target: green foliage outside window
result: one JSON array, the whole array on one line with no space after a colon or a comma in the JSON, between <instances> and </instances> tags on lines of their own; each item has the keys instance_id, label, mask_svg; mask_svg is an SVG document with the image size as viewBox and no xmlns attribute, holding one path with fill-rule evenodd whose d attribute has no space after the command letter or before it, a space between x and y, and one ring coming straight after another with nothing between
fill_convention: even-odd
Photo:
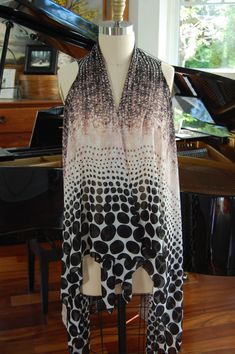
<instances>
[{"instance_id":1,"label":"green foliage outside window","mask_svg":"<svg viewBox=\"0 0 235 354\"><path fill-rule=\"evenodd\" d=\"M180 65L187 67L200 68L235 68L235 5L227 4L204 4L206 5L184 6L181 7L180 43Z\"/></svg>"}]
</instances>

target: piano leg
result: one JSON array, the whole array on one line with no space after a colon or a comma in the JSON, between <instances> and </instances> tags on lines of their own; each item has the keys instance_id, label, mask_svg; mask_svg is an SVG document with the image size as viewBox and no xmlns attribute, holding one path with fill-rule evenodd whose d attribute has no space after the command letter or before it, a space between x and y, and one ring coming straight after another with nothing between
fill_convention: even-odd
<instances>
[{"instance_id":1,"label":"piano leg","mask_svg":"<svg viewBox=\"0 0 235 354\"><path fill-rule=\"evenodd\" d=\"M181 202L183 230L184 258L184 271L196 272L198 273L216 275L235 275L235 197L214 196L185 193L181 193Z\"/></svg>"},{"instance_id":2,"label":"piano leg","mask_svg":"<svg viewBox=\"0 0 235 354\"><path fill-rule=\"evenodd\" d=\"M211 204L212 212L210 236L210 246L211 266L213 274L218 274L235 275L235 218L235 199L231 197L217 197L213 199Z\"/></svg>"},{"instance_id":3,"label":"piano leg","mask_svg":"<svg viewBox=\"0 0 235 354\"><path fill-rule=\"evenodd\" d=\"M49 259L46 255L46 257L40 257L40 268L41 286L41 300L43 313L46 314L48 311L48 275L49 263Z\"/></svg>"},{"instance_id":4,"label":"piano leg","mask_svg":"<svg viewBox=\"0 0 235 354\"><path fill-rule=\"evenodd\" d=\"M43 313L46 314L48 311L48 273L49 263L48 259L47 254L39 244L38 240L34 239L27 241L28 253L28 284L29 292L33 292L34 291L35 269L35 254L39 257L40 267L40 285L41 301Z\"/></svg>"},{"instance_id":5,"label":"piano leg","mask_svg":"<svg viewBox=\"0 0 235 354\"><path fill-rule=\"evenodd\" d=\"M41 303L43 312L45 315L48 311L48 282L49 262L53 261L57 261L61 259L62 255L62 250L61 246L57 246L48 236L46 237L47 241L50 246L50 249L45 248L40 244L39 239L43 236L43 232L37 231L39 232L35 232L35 237L38 237L38 239L36 238L29 240L28 245L29 250L28 251L28 265L29 285L29 289L33 292L34 284L34 259L35 255L39 257L40 271L40 281ZM59 235L61 232L59 230Z\"/></svg>"},{"instance_id":6,"label":"piano leg","mask_svg":"<svg viewBox=\"0 0 235 354\"><path fill-rule=\"evenodd\" d=\"M33 292L34 290L35 271L35 256L30 247L30 241L27 241L28 259L28 288L29 292Z\"/></svg>"}]
</instances>

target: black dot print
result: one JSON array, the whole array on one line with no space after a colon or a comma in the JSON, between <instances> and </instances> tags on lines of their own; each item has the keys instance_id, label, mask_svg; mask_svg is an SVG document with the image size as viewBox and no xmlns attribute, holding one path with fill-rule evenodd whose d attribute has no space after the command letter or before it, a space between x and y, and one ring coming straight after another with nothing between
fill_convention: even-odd
<instances>
[{"instance_id":1,"label":"black dot print","mask_svg":"<svg viewBox=\"0 0 235 354\"><path fill-rule=\"evenodd\" d=\"M66 231L64 231L64 240L68 240L70 237L70 233Z\"/></svg>"},{"instance_id":2,"label":"black dot print","mask_svg":"<svg viewBox=\"0 0 235 354\"><path fill-rule=\"evenodd\" d=\"M103 268L101 268L101 280L103 283L106 279L107 281L108 275L107 271Z\"/></svg>"},{"instance_id":3,"label":"black dot print","mask_svg":"<svg viewBox=\"0 0 235 354\"><path fill-rule=\"evenodd\" d=\"M107 281L107 284L110 289L114 289L115 285L115 276L110 276Z\"/></svg>"},{"instance_id":4,"label":"black dot print","mask_svg":"<svg viewBox=\"0 0 235 354\"><path fill-rule=\"evenodd\" d=\"M99 301L99 308L112 310L116 301L114 289L116 284L121 284L125 301L129 302L133 291L131 282L134 271L142 265L153 281L153 292L145 300L148 304L146 353L174 354L179 352L182 338L182 246L180 222L179 196L177 190L177 160L173 128L171 104L168 89L162 75L160 62L147 56L144 52L135 49L129 74L133 85L127 85L128 95L124 96L119 118L113 115L113 108L107 95L97 95L93 93L104 92L104 83L106 79L102 58L96 45L90 54L82 59L81 69L75 81L65 106L64 120L65 128L65 142L68 154L65 154L64 183L65 188L63 248L61 291L62 300L69 310L67 316L70 354L89 354L90 348L89 312L91 308L90 299L80 293L83 277L83 257L90 254L101 266L102 295ZM145 139L138 139L143 132ZM90 134L99 137L94 140ZM77 97L87 98L78 101ZM98 135L102 131L102 140ZM133 106L133 96L136 104Z\"/></svg>"},{"instance_id":5,"label":"black dot print","mask_svg":"<svg viewBox=\"0 0 235 354\"><path fill-rule=\"evenodd\" d=\"M87 212L87 220L91 223L93 220L93 216L91 212Z\"/></svg>"},{"instance_id":6,"label":"black dot print","mask_svg":"<svg viewBox=\"0 0 235 354\"><path fill-rule=\"evenodd\" d=\"M62 278L61 281L61 287L62 289L66 289L68 285L68 281L64 278Z\"/></svg>"},{"instance_id":7,"label":"black dot print","mask_svg":"<svg viewBox=\"0 0 235 354\"><path fill-rule=\"evenodd\" d=\"M107 299L109 304L110 304L112 307L115 301L116 296L114 295L116 294L112 293L110 294L109 294Z\"/></svg>"},{"instance_id":8,"label":"black dot print","mask_svg":"<svg viewBox=\"0 0 235 354\"><path fill-rule=\"evenodd\" d=\"M79 279L78 274L77 274L73 272L72 272L68 274L67 279L69 283L74 284L78 283Z\"/></svg>"},{"instance_id":9,"label":"black dot print","mask_svg":"<svg viewBox=\"0 0 235 354\"><path fill-rule=\"evenodd\" d=\"M130 258L132 257L127 257L124 263L126 269L129 270L133 269L133 267L135 263L135 261Z\"/></svg>"},{"instance_id":10,"label":"black dot print","mask_svg":"<svg viewBox=\"0 0 235 354\"><path fill-rule=\"evenodd\" d=\"M121 225L117 228L117 232L119 236L124 238L128 238L130 237L132 233L132 229L129 226L125 225Z\"/></svg>"},{"instance_id":11,"label":"black dot print","mask_svg":"<svg viewBox=\"0 0 235 354\"><path fill-rule=\"evenodd\" d=\"M152 257L152 259L156 257L156 251L152 248L142 247L142 253L146 259L151 259Z\"/></svg>"},{"instance_id":12,"label":"black dot print","mask_svg":"<svg viewBox=\"0 0 235 354\"><path fill-rule=\"evenodd\" d=\"M83 348L84 344L84 342L82 338L80 338L76 340L75 347L76 349L80 349Z\"/></svg>"},{"instance_id":13,"label":"black dot print","mask_svg":"<svg viewBox=\"0 0 235 354\"><path fill-rule=\"evenodd\" d=\"M93 238L97 238L99 236L100 232L100 231L99 227L95 224L90 224L90 236Z\"/></svg>"},{"instance_id":14,"label":"black dot print","mask_svg":"<svg viewBox=\"0 0 235 354\"><path fill-rule=\"evenodd\" d=\"M78 321L79 319L80 314L78 310L73 310L71 314L72 318L74 321Z\"/></svg>"},{"instance_id":15,"label":"black dot print","mask_svg":"<svg viewBox=\"0 0 235 354\"><path fill-rule=\"evenodd\" d=\"M105 216L105 223L108 225L112 225L115 221L115 216L114 214L110 212L111 213L107 213Z\"/></svg>"},{"instance_id":16,"label":"black dot print","mask_svg":"<svg viewBox=\"0 0 235 354\"><path fill-rule=\"evenodd\" d=\"M106 270L110 270L112 266L112 261L109 259L105 259L103 263L103 268Z\"/></svg>"},{"instance_id":17,"label":"black dot print","mask_svg":"<svg viewBox=\"0 0 235 354\"><path fill-rule=\"evenodd\" d=\"M68 242L64 242L63 247L63 251L66 255L70 255L71 247L69 243Z\"/></svg>"},{"instance_id":18,"label":"black dot print","mask_svg":"<svg viewBox=\"0 0 235 354\"><path fill-rule=\"evenodd\" d=\"M142 201L140 205L141 209L143 209L144 210L148 208L148 204L145 200L143 203Z\"/></svg>"},{"instance_id":19,"label":"black dot print","mask_svg":"<svg viewBox=\"0 0 235 354\"><path fill-rule=\"evenodd\" d=\"M101 204L97 204L95 207L96 211L100 213L101 212L103 211L103 208Z\"/></svg>"},{"instance_id":20,"label":"black dot print","mask_svg":"<svg viewBox=\"0 0 235 354\"><path fill-rule=\"evenodd\" d=\"M103 241L111 241L114 237L116 233L116 229L114 225L109 225L102 229L101 233L101 237Z\"/></svg>"},{"instance_id":21,"label":"black dot print","mask_svg":"<svg viewBox=\"0 0 235 354\"><path fill-rule=\"evenodd\" d=\"M147 272L150 276L151 275L154 273L154 268L151 262L149 261L145 261L144 265L143 266L143 267Z\"/></svg>"},{"instance_id":22,"label":"black dot print","mask_svg":"<svg viewBox=\"0 0 235 354\"><path fill-rule=\"evenodd\" d=\"M160 305L159 305L156 310L156 315L159 317L163 315L165 308L164 310L164 306ZM154 322L154 318L153 316L153 320Z\"/></svg>"},{"instance_id":23,"label":"black dot print","mask_svg":"<svg viewBox=\"0 0 235 354\"><path fill-rule=\"evenodd\" d=\"M112 206L112 210L115 211L119 211L120 209L120 205L118 203L114 203Z\"/></svg>"},{"instance_id":24,"label":"black dot print","mask_svg":"<svg viewBox=\"0 0 235 354\"><path fill-rule=\"evenodd\" d=\"M81 236L84 236L88 234L89 230L89 228L88 223L83 223L81 229Z\"/></svg>"},{"instance_id":25,"label":"black dot print","mask_svg":"<svg viewBox=\"0 0 235 354\"><path fill-rule=\"evenodd\" d=\"M179 329L178 325L174 323L170 323L168 326L169 329L173 335L174 335L178 334L179 330Z\"/></svg>"},{"instance_id":26,"label":"black dot print","mask_svg":"<svg viewBox=\"0 0 235 354\"><path fill-rule=\"evenodd\" d=\"M141 212L141 219L144 221L148 221L149 219L149 214L148 210L145 210Z\"/></svg>"},{"instance_id":27,"label":"black dot print","mask_svg":"<svg viewBox=\"0 0 235 354\"><path fill-rule=\"evenodd\" d=\"M96 198L96 200L98 203L102 203L103 202L103 198L102 197L98 195Z\"/></svg>"},{"instance_id":28,"label":"black dot print","mask_svg":"<svg viewBox=\"0 0 235 354\"><path fill-rule=\"evenodd\" d=\"M181 301L182 299L182 292L180 291L176 291L174 294L174 299L177 301Z\"/></svg>"},{"instance_id":29,"label":"black dot print","mask_svg":"<svg viewBox=\"0 0 235 354\"><path fill-rule=\"evenodd\" d=\"M139 242L140 242L142 238L143 238L145 234L145 230L143 226L142 225L138 225L138 227L134 230L133 235L134 239Z\"/></svg>"},{"instance_id":30,"label":"black dot print","mask_svg":"<svg viewBox=\"0 0 235 354\"><path fill-rule=\"evenodd\" d=\"M164 258L165 257L159 256L158 256L155 261L155 266L159 274L164 274L166 269L166 262Z\"/></svg>"},{"instance_id":31,"label":"black dot print","mask_svg":"<svg viewBox=\"0 0 235 354\"><path fill-rule=\"evenodd\" d=\"M140 250L140 245L139 247L138 243L132 241L128 241L126 245L127 249L130 253L137 254L138 254Z\"/></svg>"},{"instance_id":32,"label":"black dot print","mask_svg":"<svg viewBox=\"0 0 235 354\"><path fill-rule=\"evenodd\" d=\"M145 193L142 193L140 196L140 200L143 200L141 201L146 200L147 196Z\"/></svg>"},{"instance_id":33,"label":"black dot print","mask_svg":"<svg viewBox=\"0 0 235 354\"><path fill-rule=\"evenodd\" d=\"M170 317L168 313L164 313L162 316L162 321L165 326L170 322Z\"/></svg>"},{"instance_id":34,"label":"black dot print","mask_svg":"<svg viewBox=\"0 0 235 354\"><path fill-rule=\"evenodd\" d=\"M158 288L163 288L165 284L165 282L164 278L160 275L159 274L155 274L153 277L154 286Z\"/></svg>"},{"instance_id":35,"label":"black dot print","mask_svg":"<svg viewBox=\"0 0 235 354\"><path fill-rule=\"evenodd\" d=\"M77 253L73 253L71 256L71 264L74 266L78 266L80 264L81 260L81 256L80 252L75 252Z\"/></svg>"},{"instance_id":36,"label":"black dot print","mask_svg":"<svg viewBox=\"0 0 235 354\"><path fill-rule=\"evenodd\" d=\"M107 195L105 198L105 202L108 203L110 203L112 199L111 195Z\"/></svg>"},{"instance_id":37,"label":"black dot print","mask_svg":"<svg viewBox=\"0 0 235 354\"><path fill-rule=\"evenodd\" d=\"M105 203L107 204L104 204L104 212L107 213L111 211L111 205L109 203Z\"/></svg>"},{"instance_id":38,"label":"black dot print","mask_svg":"<svg viewBox=\"0 0 235 354\"><path fill-rule=\"evenodd\" d=\"M176 307L172 314L172 316L173 320L177 323L180 323L182 319L182 308L180 307Z\"/></svg>"},{"instance_id":39,"label":"black dot print","mask_svg":"<svg viewBox=\"0 0 235 354\"><path fill-rule=\"evenodd\" d=\"M106 254L108 251L108 247L106 243L101 241L95 241L94 243L94 247L97 253Z\"/></svg>"},{"instance_id":40,"label":"black dot print","mask_svg":"<svg viewBox=\"0 0 235 354\"><path fill-rule=\"evenodd\" d=\"M140 226L139 225L140 217L139 215L135 215L131 217L131 224L136 227Z\"/></svg>"},{"instance_id":41,"label":"black dot print","mask_svg":"<svg viewBox=\"0 0 235 354\"><path fill-rule=\"evenodd\" d=\"M75 237L72 242L74 252L75 251L80 251L81 243L81 238L79 237Z\"/></svg>"},{"instance_id":42,"label":"black dot print","mask_svg":"<svg viewBox=\"0 0 235 354\"><path fill-rule=\"evenodd\" d=\"M154 237L155 233L155 231L151 223L147 223L145 226L146 231L148 235L152 238Z\"/></svg>"},{"instance_id":43,"label":"black dot print","mask_svg":"<svg viewBox=\"0 0 235 354\"><path fill-rule=\"evenodd\" d=\"M121 212L117 214L117 218L119 222L123 224L127 224L129 223L129 219L128 215L122 212Z\"/></svg>"},{"instance_id":44,"label":"black dot print","mask_svg":"<svg viewBox=\"0 0 235 354\"><path fill-rule=\"evenodd\" d=\"M157 224L158 220L158 218L156 214L152 213L150 214L150 218L151 224L155 225L153 224Z\"/></svg>"},{"instance_id":45,"label":"black dot print","mask_svg":"<svg viewBox=\"0 0 235 354\"><path fill-rule=\"evenodd\" d=\"M94 216L94 220L96 224L100 225L103 224L104 220L104 218L103 214L99 213L96 213Z\"/></svg>"},{"instance_id":46,"label":"black dot print","mask_svg":"<svg viewBox=\"0 0 235 354\"><path fill-rule=\"evenodd\" d=\"M111 243L110 248L111 253L116 255L117 254L121 254L119 253L123 252L124 248L124 244L120 241L116 240L118 241L113 241L115 242Z\"/></svg>"},{"instance_id":47,"label":"black dot print","mask_svg":"<svg viewBox=\"0 0 235 354\"><path fill-rule=\"evenodd\" d=\"M115 264L114 269L114 274L117 276L121 276L124 270L123 266L120 264Z\"/></svg>"}]
</instances>

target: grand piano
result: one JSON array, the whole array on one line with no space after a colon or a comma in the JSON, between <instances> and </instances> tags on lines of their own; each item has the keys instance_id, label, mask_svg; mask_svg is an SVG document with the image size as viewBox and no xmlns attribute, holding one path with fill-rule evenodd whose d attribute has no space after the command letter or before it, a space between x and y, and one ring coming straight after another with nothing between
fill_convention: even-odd
<instances>
[{"instance_id":1,"label":"grand piano","mask_svg":"<svg viewBox=\"0 0 235 354\"><path fill-rule=\"evenodd\" d=\"M175 67L175 75L174 88L175 97L189 97L198 99L204 106L211 117L210 128L214 125L226 127L229 134L222 135L206 133L189 127L183 127L180 134L176 135L177 139L181 194L184 247L184 270L189 271L217 275L235 275L235 137L232 132L235 128L235 81L227 78L197 70ZM62 168L60 150L56 152L48 145L47 148L30 149L10 149L1 151L0 174L0 235L12 234L18 231L61 228L63 203L62 186ZM10 6L0 6L0 18L7 20L6 37L8 37L12 23L17 23L33 29L43 41L76 58L81 52L81 48L85 52L89 50L97 40L97 26L88 22L76 15L48 0L18 0ZM4 64L1 60L1 69Z\"/></svg>"},{"instance_id":2,"label":"grand piano","mask_svg":"<svg viewBox=\"0 0 235 354\"><path fill-rule=\"evenodd\" d=\"M63 200L63 186L61 152L61 135L63 122L62 115L63 111L62 106L37 115L37 119L41 119L34 126L44 124L41 130L34 129L30 146L23 148L0 149L0 236L23 233L26 239L34 237L36 230L61 230L62 226ZM93 24L48 0L30 2L22 0L16 2L12 2L7 6L0 5L0 20L4 21L6 28L0 63L0 89L2 79L8 43L11 29L15 24L22 25L34 31L41 40L70 55L75 57L86 54L92 47L96 41L98 32L97 25ZM60 120L59 127L56 121Z\"/></svg>"}]
</instances>

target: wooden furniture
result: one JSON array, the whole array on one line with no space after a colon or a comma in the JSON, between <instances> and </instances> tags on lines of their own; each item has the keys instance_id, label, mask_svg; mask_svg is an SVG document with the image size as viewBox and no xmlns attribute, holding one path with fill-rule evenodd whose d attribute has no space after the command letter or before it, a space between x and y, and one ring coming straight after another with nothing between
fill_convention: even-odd
<instances>
[{"instance_id":1,"label":"wooden furniture","mask_svg":"<svg viewBox=\"0 0 235 354\"><path fill-rule=\"evenodd\" d=\"M4 148L7 147L15 147L28 146L30 140L31 134L33 128L36 115L38 110L42 110L63 104L58 98L55 100L30 100L28 99L18 100L0 101L0 147Z\"/></svg>"}]
</instances>

